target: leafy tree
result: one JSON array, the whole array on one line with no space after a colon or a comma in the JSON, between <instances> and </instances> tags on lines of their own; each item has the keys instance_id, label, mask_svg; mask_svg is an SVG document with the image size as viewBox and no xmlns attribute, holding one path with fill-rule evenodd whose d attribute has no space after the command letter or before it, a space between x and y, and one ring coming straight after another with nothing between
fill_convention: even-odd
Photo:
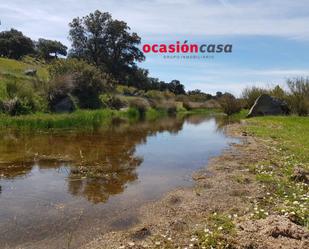
<instances>
[{"instance_id":1,"label":"leafy tree","mask_svg":"<svg viewBox=\"0 0 309 249\"><path fill-rule=\"evenodd\" d=\"M223 93L219 91L217 92L216 93L216 98L218 98L222 97Z\"/></svg>"},{"instance_id":2,"label":"leafy tree","mask_svg":"<svg viewBox=\"0 0 309 249\"><path fill-rule=\"evenodd\" d=\"M128 86L132 86L143 90L149 90L151 89L150 82L148 76L149 73L148 70L140 68L134 65L131 69L129 74L127 76L127 80L126 78L127 84Z\"/></svg>"},{"instance_id":3,"label":"leafy tree","mask_svg":"<svg viewBox=\"0 0 309 249\"><path fill-rule=\"evenodd\" d=\"M17 30L13 29L9 30L11 31L6 31L0 32L0 56L1 56L13 59L19 59L24 56L30 54L34 53L34 45L31 39L23 35L23 33Z\"/></svg>"},{"instance_id":4,"label":"leafy tree","mask_svg":"<svg viewBox=\"0 0 309 249\"><path fill-rule=\"evenodd\" d=\"M130 29L126 23L122 21L112 19L111 15L107 12L101 12L98 10L82 18L76 18L69 24L70 28L69 37L72 42L72 49L69 56L73 57L82 58L91 63L112 74L117 79L121 81L126 81L126 76L131 73L134 68L136 61L140 62L144 60L145 58L141 50L137 46L141 43L141 38L135 33L129 33Z\"/></svg>"},{"instance_id":5,"label":"leafy tree","mask_svg":"<svg viewBox=\"0 0 309 249\"><path fill-rule=\"evenodd\" d=\"M54 57L54 58L58 58L58 55L61 55L66 56L67 54L67 47L60 42L58 41L57 41L42 39L43 38L39 39L37 46L38 52L41 57L47 60Z\"/></svg>"},{"instance_id":6,"label":"leafy tree","mask_svg":"<svg viewBox=\"0 0 309 249\"><path fill-rule=\"evenodd\" d=\"M186 93L184 87L185 86L181 84L179 80L173 80L169 83L168 90L176 95L183 94L185 94Z\"/></svg>"}]
</instances>

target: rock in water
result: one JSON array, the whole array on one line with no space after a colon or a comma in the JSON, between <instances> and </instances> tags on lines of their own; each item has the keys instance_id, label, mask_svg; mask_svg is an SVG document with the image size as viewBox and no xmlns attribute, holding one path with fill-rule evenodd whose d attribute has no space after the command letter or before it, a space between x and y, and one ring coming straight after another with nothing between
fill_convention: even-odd
<instances>
[{"instance_id":1,"label":"rock in water","mask_svg":"<svg viewBox=\"0 0 309 249\"><path fill-rule=\"evenodd\" d=\"M247 117L251 117L269 115L287 115L291 112L286 102L276 98L270 97L272 96L265 94L263 94L257 98L254 104L251 108Z\"/></svg>"}]
</instances>

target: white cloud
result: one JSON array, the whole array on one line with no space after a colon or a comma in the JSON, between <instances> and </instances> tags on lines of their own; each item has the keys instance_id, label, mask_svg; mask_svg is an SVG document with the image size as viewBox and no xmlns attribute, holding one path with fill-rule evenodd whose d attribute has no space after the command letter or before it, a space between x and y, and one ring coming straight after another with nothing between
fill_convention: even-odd
<instances>
[{"instance_id":1,"label":"white cloud","mask_svg":"<svg viewBox=\"0 0 309 249\"><path fill-rule=\"evenodd\" d=\"M182 0L160 0L152 1L138 0L134 1L124 0L117 1L107 0L103 1L93 0L65 0L56 0L49 2L34 0L25 1L17 0L13 0L0 4L0 12L4 27L17 26L30 35L36 37L42 36L46 37L53 36L65 40L67 35L69 21L76 16L82 16L96 9L111 12L115 18L126 20L133 30L139 32L143 37L159 35L163 36L184 35L266 35L284 36L290 38L309 39L309 2L305 0L292 1L288 0L266 0L254 1L238 0L234 1L220 0L194 0L190 1Z\"/></svg>"},{"instance_id":2,"label":"white cloud","mask_svg":"<svg viewBox=\"0 0 309 249\"><path fill-rule=\"evenodd\" d=\"M111 12L114 18L123 20L146 41L167 39L175 41L174 37L184 37L189 38L197 36L206 38L213 35L234 36L240 35L245 36L261 35L282 37L288 39L309 40L309 0L261 0L257 1L239 0L155 0L151 1L141 0L121 0L117 1L109 0L56 0L52 1L30 0L11 0L0 3L1 30L15 27L34 39L42 37L59 40L69 45L67 38L69 29L68 24L74 17L87 15L97 9ZM242 68L230 68L229 64L217 65L215 61L207 64L195 62L180 66L174 65L181 62L163 61L152 61L148 57L145 66L149 68L152 75L167 81L176 78L185 83L188 89L199 88L208 92L214 92L218 90L239 93L243 87L249 84L264 85L275 82L283 84L286 78L309 74L309 70L293 65L292 69L271 67L267 69L252 69L253 61L248 61L248 65L242 64ZM158 67L157 63L165 66Z\"/></svg>"}]
</instances>

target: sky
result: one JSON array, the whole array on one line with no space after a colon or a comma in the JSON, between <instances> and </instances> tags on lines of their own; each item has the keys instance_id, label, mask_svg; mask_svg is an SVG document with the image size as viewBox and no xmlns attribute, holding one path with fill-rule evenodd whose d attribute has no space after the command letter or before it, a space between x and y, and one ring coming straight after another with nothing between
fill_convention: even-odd
<instances>
[{"instance_id":1,"label":"sky","mask_svg":"<svg viewBox=\"0 0 309 249\"><path fill-rule=\"evenodd\" d=\"M151 76L168 82L174 79L180 80L185 86L188 91L197 88L209 93L229 91L239 96L244 87L253 85L269 87L277 84L284 86L287 78L303 76L309 76L309 0L255 0L154 0L150 1L142 0L57 0L50 1L38 0L12 0L8 1L0 0L0 17L1 23L0 30L17 29L33 39L44 38L58 40L69 46L68 33L69 29L68 23L77 16L82 17L98 9L103 12L110 12L114 19L122 20L128 23L132 32L137 32L142 39L142 45L155 43L164 44L176 43L176 41L203 44L233 44L233 52L228 54L215 54L213 59L165 59L162 54L146 53L146 60L139 65L149 70Z\"/></svg>"}]
</instances>

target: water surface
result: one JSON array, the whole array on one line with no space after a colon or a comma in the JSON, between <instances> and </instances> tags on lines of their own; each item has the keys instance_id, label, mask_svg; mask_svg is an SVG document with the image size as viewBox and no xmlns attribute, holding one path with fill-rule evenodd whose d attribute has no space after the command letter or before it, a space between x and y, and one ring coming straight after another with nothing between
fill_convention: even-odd
<instances>
[{"instance_id":1,"label":"water surface","mask_svg":"<svg viewBox=\"0 0 309 249\"><path fill-rule=\"evenodd\" d=\"M79 131L22 134L16 132L2 133L0 139L0 244L5 248L76 248L80 245L107 231L128 228L138 222L137 208L148 201L158 199L166 192L178 187L192 185L191 176L192 172L206 165L209 158L219 154L234 140L225 136L219 127L220 118L200 116L190 116L178 118L169 117L150 122L145 121L134 124L119 124L105 130L93 132Z\"/></svg>"}]
</instances>

